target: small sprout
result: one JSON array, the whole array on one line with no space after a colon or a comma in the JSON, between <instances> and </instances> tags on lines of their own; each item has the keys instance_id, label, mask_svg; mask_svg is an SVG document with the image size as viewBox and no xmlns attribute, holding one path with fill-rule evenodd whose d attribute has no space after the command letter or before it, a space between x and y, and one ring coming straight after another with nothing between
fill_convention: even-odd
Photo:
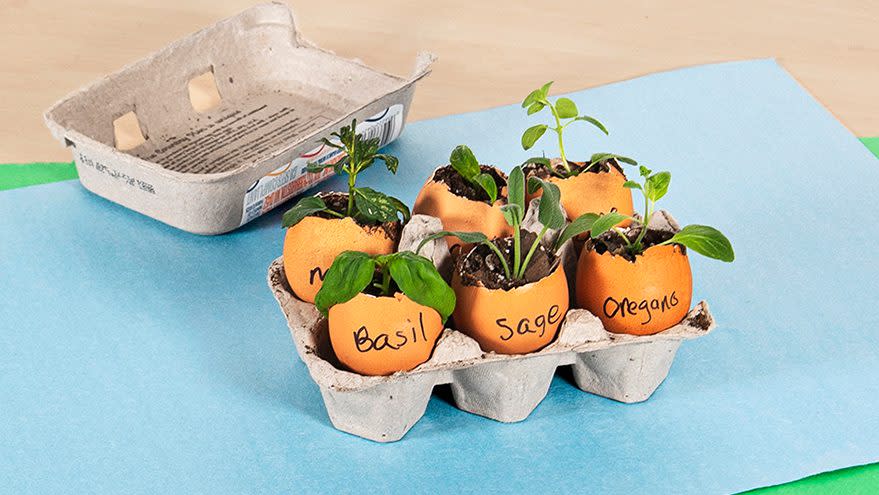
<instances>
[{"instance_id":1,"label":"small sprout","mask_svg":"<svg viewBox=\"0 0 879 495\"><path fill-rule=\"evenodd\" d=\"M444 323L454 310L456 300L453 290L442 278L430 260L408 251L372 256L362 252L346 251L338 255L327 272L322 285L315 298L315 305L322 314L326 315L332 306L346 302L368 289L376 291L382 296L392 296L398 290L417 303L432 308L438 312Z\"/></svg>"},{"instance_id":2,"label":"small sprout","mask_svg":"<svg viewBox=\"0 0 879 495\"><path fill-rule=\"evenodd\" d=\"M573 100L565 97L556 98L555 104L548 100L548 93L552 80L529 94L522 103L522 107L527 109L527 114L531 115L547 108L549 109L554 121L554 126L539 124L532 126L525 130L521 139L522 148L528 151L543 136L548 129L554 131L557 135L559 149L564 170L563 177L569 177L577 173L570 165L565 152L563 136L564 129L572 123L582 121L591 124L607 135L609 131L601 122L592 117L580 114L576 104ZM605 159L617 157L615 155L605 154L609 156ZM544 163L536 161L532 159L531 163ZM594 161L590 166L595 165Z\"/></svg>"},{"instance_id":3,"label":"small sprout","mask_svg":"<svg viewBox=\"0 0 879 495\"><path fill-rule=\"evenodd\" d=\"M356 118L349 126L344 126L338 131L331 134L336 140L324 138L320 141L326 146L344 151L346 155L334 163L308 163L307 168L308 172L316 173L332 167L336 174L346 174L348 178L348 198L347 207L344 214L334 211L319 196L305 197L283 215L282 227L291 227L306 217L318 213L324 213L341 218L348 217L368 223L398 222L400 215L406 222L410 216L409 209L402 201L367 187L356 188L357 175L371 166L378 160L383 162L391 173L396 173L399 163L397 158L391 155L378 153L380 138L363 139L362 135L356 133Z\"/></svg>"},{"instance_id":4,"label":"small sprout","mask_svg":"<svg viewBox=\"0 0 879 495\"><path fill-rule=\"evenodd\" d=\"M489 199L487 204L492 205L497 201L498 190L497 185L493 177L489 174L483 173L479 163L472 151L465 145L458 145L452 152L450 156L450 165L464 180L485 191Z\"/></svg>"},{"instance_id":5,"label":"small sprout","mask_svg":"<svg viewBox=\"0 0 879 495\"><path fill-rule=\"evenodd\" d=\"M542 189L538 212L538 218L543 227L529 250L523 258L520 227L525 215L525 181L523 169L519 165L510 172L507 184L508 190L508 204L501 207L505 220L513 229L513 266L511 267L495 243L482 233L476 232L464 232L442 231L431 235L422 240L416 250L417 254L425 244L439 238L453 236L468 244L483 244L489 247L499 259L507 279L514 280L522 279L533 256L548 230L562 230L559 235L559 239L554 246L553 253L557 251L566 240L589 230L596 215L590 213L580 216L565 227L565 216L560 205L560 191L556 185L533 177L527 185L532 193Z\"/></svg>"},{"instance_id":6,"label":"small sprout","mask_svg":"<svg viewBox=\"0 0 879 495\"><path fill-rule=\"evenodd\" d=\"M644 215L640 218L611 212L595 218L592 222L590 235L593 239L611 230L617 233L624 241L627 252L632 255L642 254L645 249L643 242L649 228L649 222L655 210L656 202L667 194L671 179L670 171L654 172L643 165L638 168L644 183L628 181L623 185L630 189L640 191L645 200ZM734 261L734 252L730 242L721 232L712 227L700 225L688 225L659 245L680 244L707 257L727 262ZM625 233L614 227L624 220L629 220L640 226L640 231L635 240L631 241Z\"/></svg>"}]
</instances>

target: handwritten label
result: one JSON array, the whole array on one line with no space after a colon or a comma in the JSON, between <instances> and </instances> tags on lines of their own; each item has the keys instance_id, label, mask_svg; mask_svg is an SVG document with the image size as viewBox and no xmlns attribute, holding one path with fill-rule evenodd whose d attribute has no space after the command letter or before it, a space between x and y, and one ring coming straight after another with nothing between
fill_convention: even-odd
<instances>
[{"instance_id":1,"label":"handwritten label","mask_svg":"<svg viewBox=\"0 0 879 495\"><path fill-rule=\"evenodd\" d=\"M323 282L326 274L326 270L319 267L315 267L310 270L309 275L309 284L313 286L318 282Z\"/></svg>"},{"instance_id":2,"label":"handwritten label","mask_svg":"<svg viewBox=\"0 0 879 495\"><path fill-rule=\"evenodd\" d=\"M640 314L643 314L641 324L645 325L652 321L654 311L658 311L663 312L678 305L679 301L674 290L670 295L665 296L660 299L643 299L640 301L632 300L626 297L619 301L612 297L608 297L603 304L603 311L606 317L613 318L618 316L622 318L629 316L636 317Z\"/></svg>"},{"instance_id":3,"label":"handwritten label","mask_svg":"<svg viewBox=\"0 0 879 495\"><path fill-rule=\"evenodd\" d=\"M366 353L370 351L380 351L385 349L398 350L408 344L412 344L428 341L423 321L423 313L419 312L418 321L418 326L413 326L410 331L398 330L392 336L385 333L379 333L373 337L370 333L366 326L361 326L357 331L353 332L353 337L357 350L362 353Z\"/></svg>"},{"instance_id":4,"label":"handwritten label","mask_svg":"<svg viewBox=\"0 0 879 495\"><path fill-rule=\"evenodd\" d=\"M552 326L559 322L561 318L559 305L552 305L545 314L536 315L533 319L527 317L518 320L518 322L512 322L507 318L500 318L496 320L496 325L501 328L500 340L507 341L517 335L538 334L538 337L543 337L548 327Z\"/></svg>"}]
</instances>

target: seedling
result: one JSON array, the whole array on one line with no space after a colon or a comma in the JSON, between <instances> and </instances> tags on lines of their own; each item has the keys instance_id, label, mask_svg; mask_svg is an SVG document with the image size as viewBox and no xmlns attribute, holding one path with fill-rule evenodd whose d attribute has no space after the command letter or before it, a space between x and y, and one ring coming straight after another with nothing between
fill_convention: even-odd
<instances>
[{"instance_id":1,"label":"seedling","mask_svg":"<svg viewBox=\"0 0 879 495\"><path fill-rule=\"evenodd\" d=\"M591 124L607 135L609 131L599 120L587 115L581 115L574 101L565 97L556 98L555 104L548 99L548 91L553 82L551 81L529 94L522 103L522 107L527 109L527 114L532 115L548 107L555 125L537 124L526 129L521 138L521 143L524 150L530 149L545 133L548 129L554 131L557 135L559 149L563 170L559 171L550 166L550 161L544 157L529 158L525 163L536 163L544 165L553 173L564 178L572 176L585 172L598 165L612 159L633 165L638 164L630 158L610 153L596 153L591 156L589 165L585 168L578 170L571 167L566 154L564 145L563 132L569 125L579 121L583 121Z\"/></svg>"},{"instance_id":2,"label":"seedling","mask_svg":"<svg viewBox=\"0 0 879 495\"><path fill-rule=\"evenodd\" d=\"M538 219L543 226L527 253L523 257L520 227L526 213L525 198L525 177L521 167L517 166L510 172L507 184L508 190L508 204L501 207L506 221L513 229L513 246L512 267L506 260L497 245L484 234L477 232L464 232L442 231L429 236L422 240L416 251L417 254L426 243L442 237L453 236L468 244L483 244L490 248L499 259L507 280L522 280L529 264L537 248L549 230L562 230L552 248L553 252L557 251L566 241L588 230L595 216L590 213L576 219L565 227L566 217L560 205L560 191L557 185L532 176L528 182L529 192L535 193L538 189L542 189L538 212Z\"/></svg>"},{"instance_id":3,"label":"seedling","mask_svg":"<svg viewBox=\"0 0 879 495\"><path fill-rule=\"evenodd\" d=\"M409 208L400 200L367 187L356 187L357 175L371 166L378 160L384 162L388 170L395 174L398 167L398 159L391 155L378 153L380 138L365 139L356 132L356 118L350 126L343 126L339 131L331 134L339 143L324 137L321 142L327 146L344 151L347 155L335 163L308 163L307 170L313 173L332 167L336 174L346 174L348 178L348 190L347 207L343 214L330 208L322 198L315 196L303 198L283 215L282 224L284 228L294 226L306 217L320 212L339 218L350 217L365 223L373 224L398 221L401 214L404 222L410 218Z\"/></svg>"},{"instance_id":4,"label":"seedling","mask_svg":"<svg viewBox=\"0 0 879 495\"><path fill-rule=\"evenodd\" d=\"M589 214L591 219L585 219L586 224L591 221L591 237L594 239L608 231L614 231L624 240L626 251L633 256L644 253L645 247L643 242L648 230L648 225L657 201L666 195L671 179L670 171L654 172L646 167L640 166L640 175L643 179L643 183L628 181L623 185L628 188L640 190L644 198L644 214L640 218L613 212L602 215ZM734 252L730 242L720 231L709 226L701 225L687 225L668 239L658 244L663 245L675 243L680 244L702 255L727 262L734 261ZM634 240L630 239L626 231L615 226L625 220L629 220L641 228Z\"/></svg>"},{"instance_id":5,"label":"seedling","mask_svg":"<svg viewBox=\"0 0 879 495\"><path fill-rule=\"evenodd\" d=\"M326 316L330 307L349 301L362 291L381 296L393 296L398 290L417 303L435 309L440 315L444 323L455 308L455 295L451 288L442 278L431 261L414 253L406 251L383 255L371 256L365 253L354 251L346 251L337 256L327 272L322 286L315 299L315 306Z\"/></svg>"},{"instance_id":6,"label":"seedling","mask_svg":"<svg viewBox=\"0 0 879 495\"><path fill-rule=\"evenodd\" d=\"M496 183L493 177L489 174L483 173L479 163L472 151L465 145L458 145L452 152L450 156L450 162L451 166L464 180L485 191L489 199L487 204L491 205L496 202L498 192Z\"/></svg>"}]
</instances>

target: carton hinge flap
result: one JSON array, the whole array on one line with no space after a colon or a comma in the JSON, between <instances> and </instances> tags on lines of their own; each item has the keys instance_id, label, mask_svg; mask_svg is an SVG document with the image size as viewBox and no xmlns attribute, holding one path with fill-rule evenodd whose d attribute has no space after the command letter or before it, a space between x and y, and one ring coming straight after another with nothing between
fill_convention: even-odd
<instances>
[{"instance_id":1,"label":"carton hinge flap","mask_svg":"<svg viewBox=\"0 0 879 495\"><path fill-rule=\"evenodd\" d=\"M418 80L430 74L432 65L437 60L437 56L430 52L422 51L417 54L415 64L411 78L413 80Z\"/></svg>"}]
</instances>

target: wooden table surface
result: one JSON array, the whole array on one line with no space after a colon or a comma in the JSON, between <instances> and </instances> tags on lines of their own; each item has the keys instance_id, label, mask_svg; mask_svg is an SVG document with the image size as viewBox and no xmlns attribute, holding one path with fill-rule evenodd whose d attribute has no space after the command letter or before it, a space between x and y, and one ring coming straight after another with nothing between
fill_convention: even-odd
<instances>
[{"instance_id":1,"label":"wooden table surface","mask_svg":"<svg viewBox=\"0 0 879 495\"><path fill-rule=\"evenodd\" d=\"M507 0L464 0L424 2L397 0L358 0L324 1L302 0L292 2L303 35L324 47L398 74L408 74L417 50L430 50L440 57L432 75L419 86L411 117L416 120L516 102L543 81L554 79L554 92L580 89L669 69L712 62L774 57L858 136L879 135L879 3L875 0L743 0L731 2L625 0L617 2L582 0L514 2ZM69 160L71 154L51 138L42 121L42 112L64 95L191 32L252 5L252 0L38 0L1 0L0 13L0 163Z\"/></svg>"}]
</instances>

